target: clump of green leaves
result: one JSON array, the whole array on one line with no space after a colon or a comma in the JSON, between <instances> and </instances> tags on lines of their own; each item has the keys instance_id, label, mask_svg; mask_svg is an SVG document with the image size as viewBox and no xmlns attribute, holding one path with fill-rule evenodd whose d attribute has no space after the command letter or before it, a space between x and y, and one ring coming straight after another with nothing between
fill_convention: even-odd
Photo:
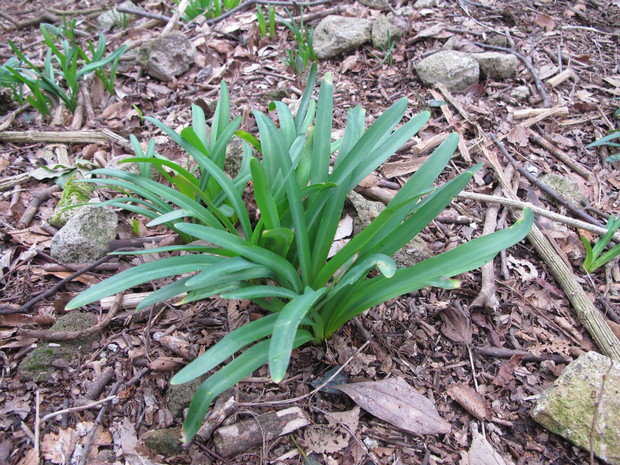
<instances>
[{"instance_id":1,"label":"clump of green leaves","mask_svg":"<svg viewBox=\"0 0 620 465\"><path fill-rule=\"evenodd\" d=\"M290 30L295 40L296 48L285 50L285 56L280 60L297 74L301 74L307 67L309 63L317 61L313 46L313 38L314 30L304 23L302 12L299 23L297 22L289 11L289 21L279 16L278 20Z\"/></svg>"},{"instance_id":2,"label":"clump of green leaves","mask_svg":"<svg viewBox=\"0 0 620 465\"><path fill-rule=\"evenodd\" d=\"M276 13L275 8L272 4L267 5L267 10L266 15L259 3L256 6L256 15L259 28L262 37L266 37L267 35L271 38L275 37L276 25L275 27Z\"/></svg>"},{"instance_id":3,"label":"clump of green leaves","mask_svg":"<svg viewBox=\"0 0 620 465\"><path fill-rule=\"evenodd\" d=\"M591 148L599 146L607 146L616 148L616 149L620 147L620 143L612 142L614 140L620 138L620 129L615 129L617 130L610 131L607 135L596 141L586 146L586 148ZM606 158L606 162L611 162L620 161L620 153L616 153ZM620 118L620 109L616 109L613 116L617 119ZM614 98L614 100L619 100L620 98Z\"/></svg>"},{"instance_id":4,"label":"clump of green leaves","mask_svg":"<svg viewBox=\"0 0 620 465\"><path fill-rule=\"evenodd\" d=\"M607 232L596 243L593 248L587 239L581 236L581 240L584 245L586 253L586 257L583 264L583 268L589 273L590 273L614 259L620 255L620 244L618 244L606 252L602 253L620 227L620 215L614 218L612 214L607 222L606 226Z\"/></svg>"},{"instance_id":5,"label":"clump of green leaves","mask_svg":"<svg viewBox=\"0 0 620 465\"><path fill-rule=\"evenodd\" d=\"M47 50L42 68L36 65L22 53L12 41L8 39L8 44L17 56L12 58L0 68L0 85L10 88L15 99L20 105L27 101L43 115L48 115L59 100L71 111L74 112L77 106L80 81L92 72L98 76L106 90L110 93L114 92L116 73L119 60L126 49L125 45L106 56L106 39L101 33L97 44L88 43L90 57L77 42L75 32L75 20L62 27L57 27L43 23L40 28ZM30 90L30 95L24 95L23 86ZM109 71L104 68L110 64Z\"/></svg>"},{"instance_id":6,"label":"clump of green leaves","mask_svg":"<svg viewBox=\"0 0 620 465\"><path fill-rule=\"evenodd\" d=\"M184 12L183 17L185 21L190 21L199 16L204 15L208 19L219 17L226 11L236 7L240 4L240 0L191 0Z\"/></svg>"},{"instance_id":7,"label":"clump of green leaves","mask_svg":"<svg viewBox=\"0 0 620 465\"><path fill-rule=\"evenodd\" d=\"M184 304L217 295L232 299L249 299L266 310L267 315L231 332L173 377L172 384L185 383L216 369L197 390L183 425L187 439L195 436L213 399L266 363L273 381L280 382L287 372L292 350L308 342L318 344L332 336L345 323L375 305L429 285L452 289L459 283L449 278L476 268L492 259L499 251L520 241L530 229L534 217L529 210L510 228L474 240L408 268L398 268L391 256L435 218L466 185L480 165L435 188L435 181L450 160L459 140L456 134L449 136L405 185L377 218L330 258L329 254L349 192L424 126L430 115L427 111L406 120L407 99L399 99L366 130L364 110L359 106L349 110L343 138L332 142L333 100L334 87L329 73L323 77L317 102L311 98L316 78L316 66L311 67L308 83L295 116L283 102L273 102L279 124L260 111L254 111L259 136L236 132L252 145L260 156L247 156L250 174L231 179L223 172L219 149L237 123L221 113L215 116L210 131L214 144L205 139L206 127L195 108L192 130L178 135L161 123L150 119L188 152L197 165L186 169L156 156L135 159L172 172L166 179L179 189L157 184L139 175L99 169L99 173L116 178L97 181L136 193L120 202L127 208L153 218L149 225L165 223L180 233L187 244L147 250L151 252L177 251L182 254L139 265L103 281L73 299L66 308L76 308L137 285L172 275L179 279L149 295L138 308L176 297ZM246 182L251 179L259 217L252 218L244 200Z\"/></svg>"}]
</instances>

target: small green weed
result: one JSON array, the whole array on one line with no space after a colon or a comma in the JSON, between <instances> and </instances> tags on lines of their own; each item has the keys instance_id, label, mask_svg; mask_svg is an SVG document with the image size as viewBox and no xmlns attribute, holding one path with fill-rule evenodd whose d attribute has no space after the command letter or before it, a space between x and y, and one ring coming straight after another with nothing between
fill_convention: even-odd
<instances>
[{"instance_id":1,"label":"small green weed","mask_svg":"<svg viewBox=\"0 0 620 465\"><path fill-rule=\"evenodd\" d=\"M607 231L605 235L600 238L593 247L592 247L587 239L581 236L581 240L584 245L586 253L586 257L583 264L583 268L589 273L594 271L620 255L620 244L616 245L605 253L601 254L620 227L620 215L614 218L612 214L607 222L606 227Z\"/></svg>"},{"instance_id":2,"label":"small green weed","mask_svg":"<svg viewBox=\"0 0 620 465\"><path fill-rule=\"evenodd\" d=\"M275 23L276 15L275 8L272 4L267 5L267 12L266 16L261 6L258 3L256 6L257 10L256 15L259 28L262 37L267 37L267 35L271 38L275 37L276 28Z\"/></svg>"},{"instance_id":3,"label":"small green weed","mask_svg":"<svg viewBox=\"0 0 620 465\"><path fill-rule=\"evenodd\" d=\"M118 63L126 48L125 44L105 58L106 42L104 35L100 34L97 46L89 42L90 58L77 42L74 31L75 20L62 27L57 27L47 24L41 25L40 29L47 47L44 64L41 69L28 59L10 39L8 44L17 56L4 64L0 70L0 85L10 88L15 99L20 105L24 103L23 85L31 91L24 99L43 115L49 114L56 101L61 101L72 113L76 109L81 79L94 72L101 80L105 89L113 94ZM110 70L106 73L105 68L110 63Z\"/></svg>"},{"instance_id":4,"label":"small green weed","mask_svg":"<svg viewBox=\"0 0 620 465\"><path fill-rule=\"evenodd\" d=\"M226 11L236 7L240 4L240 0L191 0L188 5L183 15L183 19L186 21L191 21L199 16L203 15L208 19L219 17Z\"/></svg>"},{"instance_id":5,"label":"small green weed","mask_svg":"<svg viewBox=\"0 0 620 465\"><path fill-rule=\"evenodd\" d=\"M616 148L620 148L620 143L614 142L610 142L616 139L620 138L620 129L615 129L617 130L610 131L607 135L596 141L586 146L586 148L590 148L600 146L607 146ZM616 153L606 158L606 162L611 162L620 161L620 153ZM614 115L616 119L620 118L620 108L615 110ZM614 100L620 100L620 98L614 98Z\"/></svg>"},{"instance_id":6,"label":"small green weed","mask_svg":"<svg viewBox=\"0 0 620 465\"><path fill-rule=\"evenodd\" d=\"M277 16L278 21L287 27L293 35L297 47L293 49L286 49L285 56L280 60L297 74L301 74L307 67L310 62L316 62L317 58L314 52L313 45L313 36L314 30L304 23L302 12L299 24L295 20L290 11L287 11L290 20L287 20L280 16Z\"/></svg>"}]
</instances>

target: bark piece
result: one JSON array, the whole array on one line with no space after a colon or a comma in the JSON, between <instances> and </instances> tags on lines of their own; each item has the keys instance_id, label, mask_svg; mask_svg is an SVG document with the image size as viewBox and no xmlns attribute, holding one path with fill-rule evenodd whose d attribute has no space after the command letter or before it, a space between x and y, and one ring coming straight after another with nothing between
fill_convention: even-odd
<instances>
[{"instance_id":1,"label":"bark piece","mask_svg":"<svg viewBox=\"0 0 620 465\"><path fill-rule=\"evenodd\" d=\"M271 412L218 429L214 434L214 441L216 452L223 456L230 457L261 444L265 441L269 441L311 424L303 411L298 407L293 407L275 412Z\"/></svg>"}]
</instances>

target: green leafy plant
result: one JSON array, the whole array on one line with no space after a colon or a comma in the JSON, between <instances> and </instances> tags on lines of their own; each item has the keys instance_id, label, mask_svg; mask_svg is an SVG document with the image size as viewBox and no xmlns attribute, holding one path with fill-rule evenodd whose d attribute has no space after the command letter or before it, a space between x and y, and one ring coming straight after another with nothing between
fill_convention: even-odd
<instances>
[{"instance_id":1,"label":"green leafy plant","mask_svg":"<svg viewBox=\"0 0 620 465\"><path fill-rule=\"evenodd\" d=\"M382 54L376 54L378 53L371 52L374 57L380 60L390 66L393 64L394 56L394 51L396 47L396 41L392 37L390 32L388 30L387 35L387 41L386 45L380 46Z\"/></svg>"},{"instance_id":2,"label":"green leafy plant","mask_svg":"<svg viewBox=\"0 0 620 465\"><path fill-rule=\"evenodd\" d=\"M612 214L607 222L606 226L607 232L596 243L593 248L587 239L581 236L581 240L584 245L586 253L586 257L583 264L583 268L589 273L594 271L620 255L620 244L618 244L603 254L602 253L607 245L611 240L620 227L620 215L614 218Z\"/></svg>"},{"instance_id":3,"label":"green leafy plant","mask_svg":"<svg viewBox=\"0 0 620 465\"><path fill-rule=\"evenodd\" d=\"M316 62L317 58L314 52L313 45L313 36L314 30L304 23L303 13L299 23L296 22L289 10L288 12L290 20L287 20L277 15L277 20L287 27L293 35L297 47L294 49L287 49L285 52L285 57L281 58L281 61L296 73L301 74L307 67L310 62Z\"/></svg>"},{"instance_id":4,"label":"green leafy plant","mask_svg":"<svg viewBox=\"0 0 620 465\"><path fill-rule=\"evenodd\" d=\"M176 222L184 218L193 218L202 224L217 225L229 232L235 232L236 212L245 207L237 195L250 180L249 159L250 151L248 147L237 177L230 180L224 172L227 146L241 122L241 116L230 120L230 100L227 86L222 82L219 101L214 112L213 122L208 133L204 111L198 105L192 105L192 125L182 130L180 134L162 123L149 117L143 117L158 126L188 153L187 163L182 166L155 152L154 139L150 143L145 153L134 135L129 136L137 158L125 159L123 163L136 162L140 164L141 175L113 169L99 169L91 171L92 175L106 177L81 180L117 189L127 195L115 198L104 204L119 206L166 225L176 232L188 243L195 239L176 227ZM165 186L150 176L152 166L169 184ZM251 230L247 214L240 218L245 231Z\"/></svg>"},{"instance_id":5,"label":"green leafy plant","mask_svg":"<svg viewBox=\"0 0 620 465\"><path fill-rule=\"evenodd\" d=\"M105 58L106 42L104 35L100 34L97 46L89 42L90 58L77 42L74 31L75 20L61 28L42 23L40 29L47 47L42 70L26 57L12 41L8 40L9 45L18 58L4 65L0 74L0 84L10 87L17 101L23 104L23 86L27 86L32 94L25 99L43 115L49 114L54 104L53 99L62 101L68 109L74 112L77 106L80 81L89 74L94 73L100 78L106 90L112 94L114 89L117 66L121 56L126 50L125 44ZM109 74L103 69L109 64L111 64Z\"/></svg>"},{"instance_id":6,"label":"green leafy plant","mask_svg":"<svg viewBox=\"0 0 620 465\"><path fill-rule=\"evenodd\" d=\"M199 16L204 15L208 19L219 17L227 10L234 8L240 4L240 0L191 0L184 12L183 17L185 21L190 21Z\"/></svg>"},{"instance_id":7,"label":"green leafy plant","mask_svg":"<svg viewBox=\"0 0 620 465\"><path fill-rule=\"evenodd\" d=\"M383 212L330 259L329 253L349 192L423 127L430 115L427 111L404 121L408 100L400 99L365 129L365 112L358 106L349 111L343 137L332 143L333 85L330 74L323 76L317 102L311 98L316 78L316 66L312 67L296 116L281 102L273 102L279 125L262 112L254 111L259 137L237 131L261 156L249 156L249 168L259 217L253 219L243 201L245 183L229 179L217 164L181 135L168 132L162 124L152 120L187 151L219 188L215 200L208 190L209 182L196 178L204 190L199 192L191 174L154 157L136 159L172 169L178 177L193 181L179 184L195 195L182 204L169 195L175 191L166 186L155 187L138 175L100 172L133 183L133 187L119 184L154 203L164 198L178 205L174 210L167 201L162 215L153 219L148 225L167 224L184 236L186 244L147 251L179 251L183 254L143 264L107 279L75 297L66 308L77 308L136 285L172 275L180 278L151 294L140 303L139 308L179 296L183 304L216 295L232 299L249 299L270 313L265 316L233 331L174 376L173 384L188 382L217 368L197 390L184 423L186 438L195 436L213 399L266 363L273 381L280 382L286 374L292 350L308 342L318 344L332 336L344 324L374 305L429 285L453 289L459 285L451 277L476 268L492 259L499 251L520 241L530 229L534 217L529 210L510 228L474 240L408 268L398 268L391 256L434 219L466 185L479 166L463 173L439 187L432 186L452 156L458 141L456 133L448 137L426 163L409 179ZM211 134L221 131L223 116L214 117ZM113 185L110 180L100 180L105 185ZM126 208L133 209L124 199Z\"/></svg>"},{"instance_id":8,"label":"green leafy plant","mask_svg":"<svg viewBox=\"0 0 620 465\"><path fill-rule=\"evenodd\" d=\"M620 148L620 143L611 141L620 138L620 129L619 129L612 132L598 140L586 146L586 148L591 148L599 146L607 146L616 148ZM606 161L609 162L620 161L620 152L612 155L606 158Z\"/></svg>"},{"instance_id":9,"label":"green leafy plant","mask_svg":"<svg viewBox=\"0 0 620 465\"><path fill-rule=\"evenodd\" d=\"M266 37L268 34L270 38L275 37L275 21L276 17L275 8L272 4L267 5L267 16L259 4L257 4L256 7L257 8L256 15L259 28L262 37Z\"/></svg>"},{"instance_id":10,"label":"green leafy plant","mask_svg":"<svg viewBox=\"0 0 620 465\"><path fill-rule=\"evenodd\" d=\"M617 130L610 131L607 135L596 141L586 146L586 148L590 148L599 146L603 146L603 145L616 148L620 148L620 143L614 142L610 142L616 139L620 138L620 129L615 129ZM611 162L620 161L620 153L616 153L606 158L606 162ZM620 108L614 111L614 116L616 119L620 118ZM614 98L614 100L619 100L620 98Z\"/></svg>"}]
</instances>

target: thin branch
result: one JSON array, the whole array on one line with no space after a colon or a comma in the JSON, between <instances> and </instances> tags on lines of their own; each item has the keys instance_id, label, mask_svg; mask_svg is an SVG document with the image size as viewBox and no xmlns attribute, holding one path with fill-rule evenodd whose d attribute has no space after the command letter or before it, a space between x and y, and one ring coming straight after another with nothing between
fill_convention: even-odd
<instances>
[{"instance_id":1,"label":"thin branch","mask_svg":"<svg viewBox=\"0 0 620 465\"><path fill-rule=\"evenodd\" d=\"M17 311L11 313L24 313L33 306L42 300L54 294L66 284L81 275L91 270L115 257L115 255L109 254L79 270L58 282L56 285L24 304ZM127 250L135 250L133 249L119 249L116 251Z\"/></svg>"},{"instance_id":2,"label":"thin branch","mask_svg":"<svg viewBox=\"0 0 620 465\"><path fill-rule=\"evenodd\" d=\"M465 199L473 200L491 203L495 203L510 207L522 209L528 207L536 214L567 225L589 231L600 235L604 235L608 231L604 228L579 220L555 213L536 206L530 203L507 198L489 195L470 192L462 192L456 196ZM616 233L613 238L620 241L620 233Z\"/></svg>"},{"instance_id":3,"label":"thin branch","mask_svg":"<svg viewBox=\"0 0 620 465\"><path fill-rule=\"evenodd\" d=\"M80 411L87 410L93 408L117 398L117 395L112 395L103 399L81 406L72 407L56 411L46 415L40 419L40 425L46 421L62 414Z\"/></svg>"}]
</instances>

